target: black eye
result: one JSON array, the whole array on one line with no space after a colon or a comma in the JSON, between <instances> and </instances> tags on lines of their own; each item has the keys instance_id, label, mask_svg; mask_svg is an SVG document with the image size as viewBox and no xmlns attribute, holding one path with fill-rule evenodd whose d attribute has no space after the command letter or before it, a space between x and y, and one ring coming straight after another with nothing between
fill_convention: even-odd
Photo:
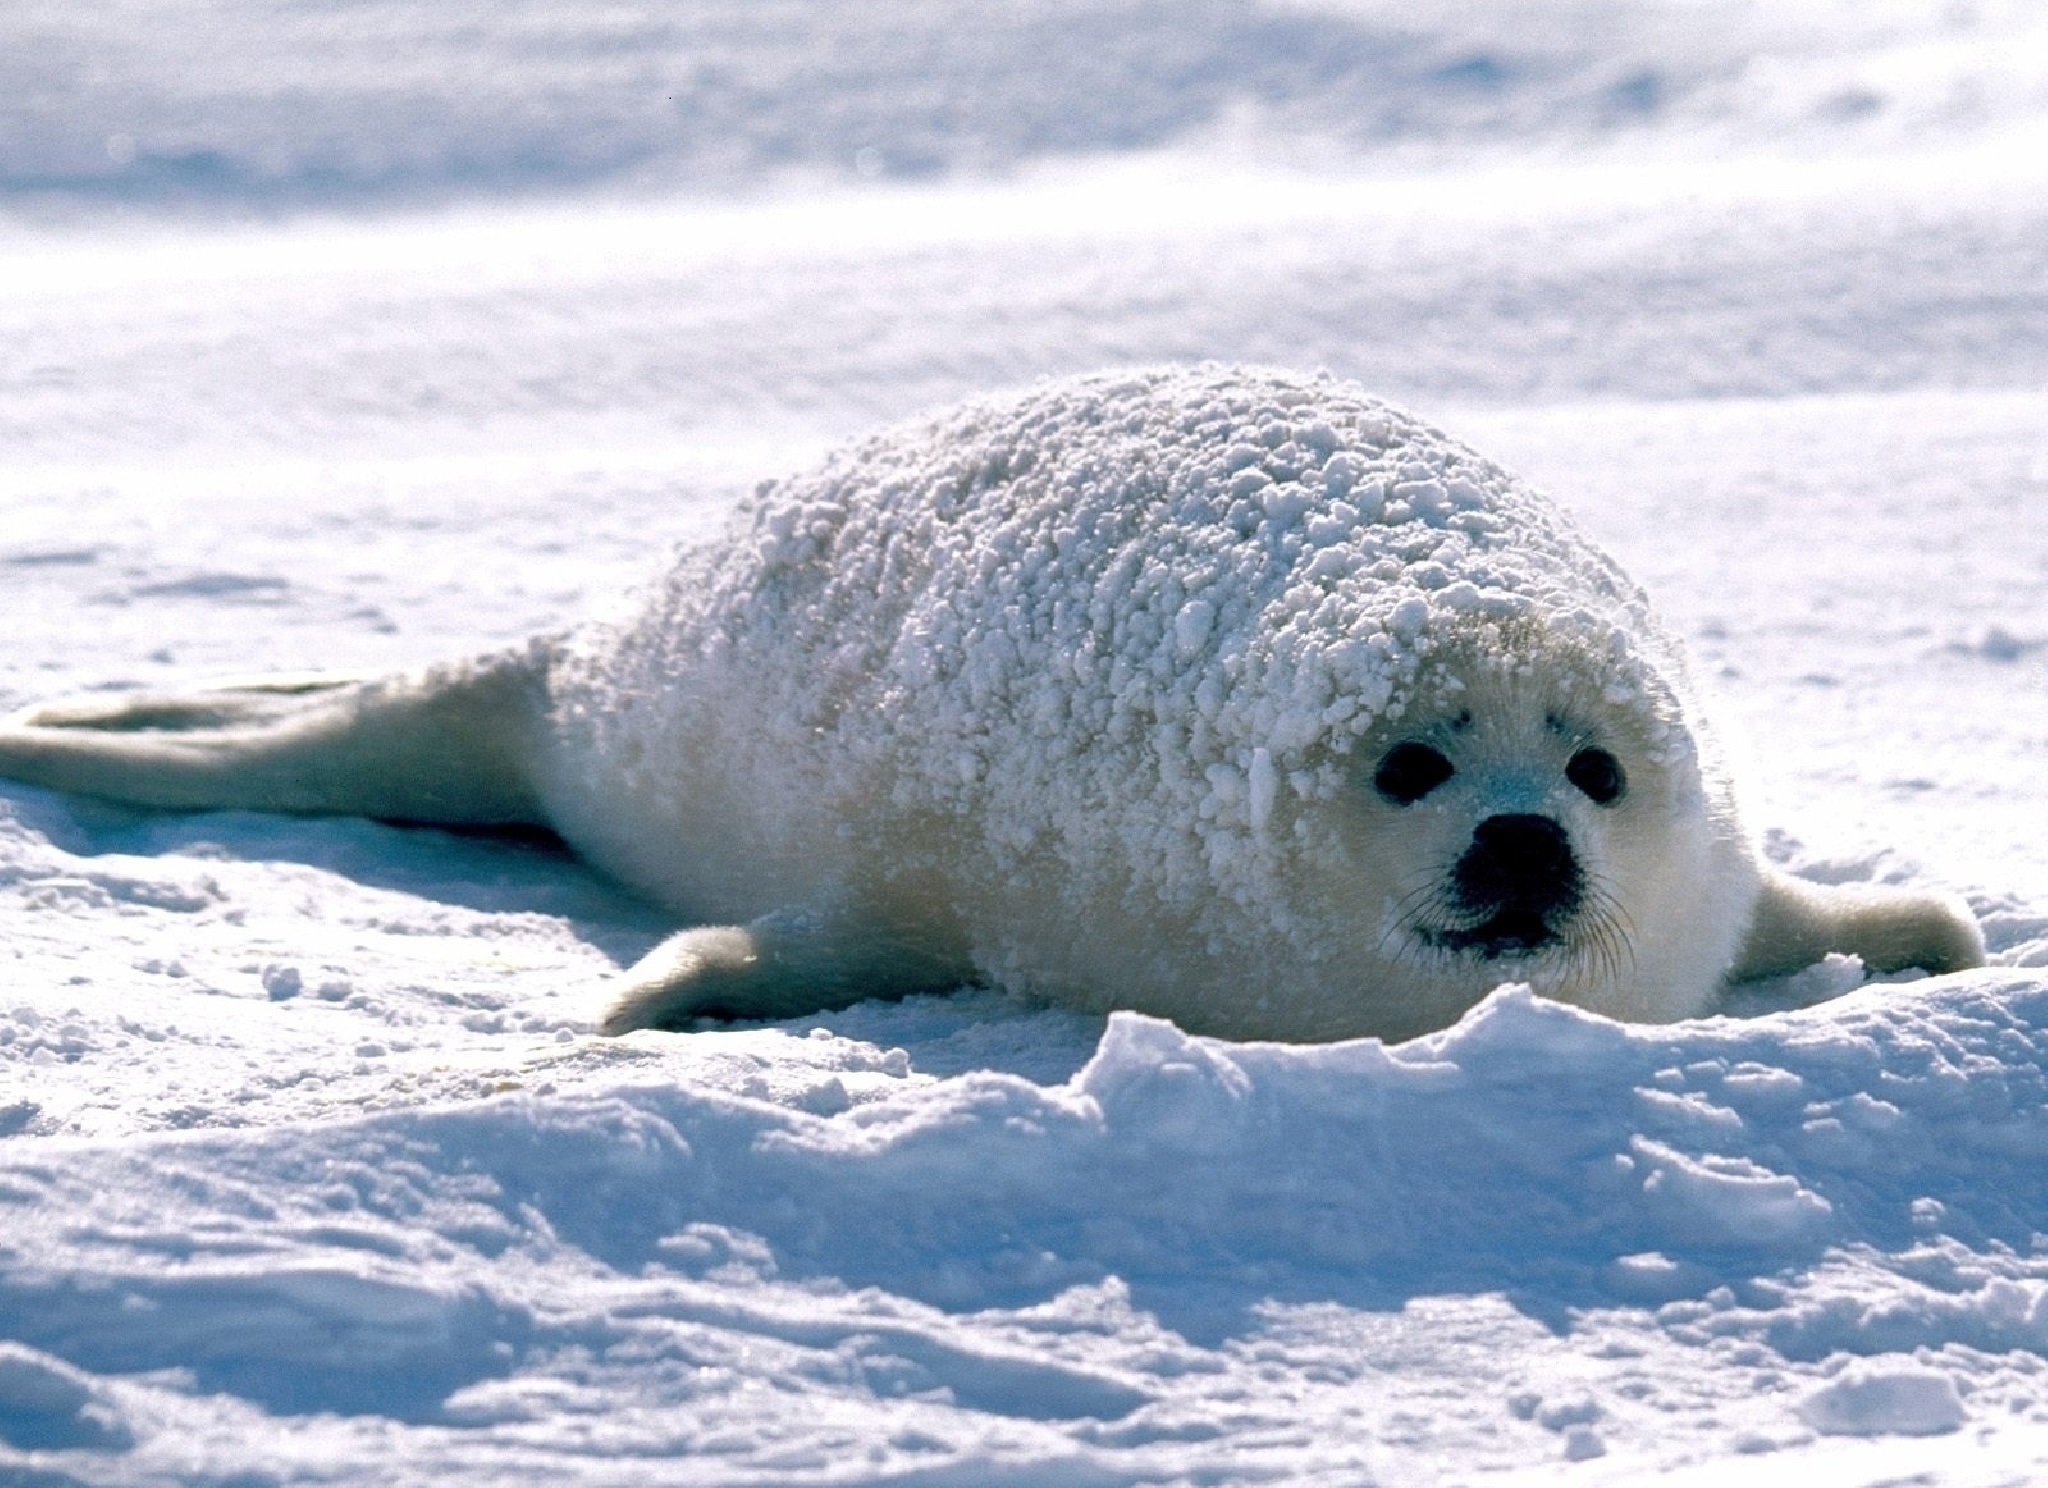
<instances>
[{"instance_id":1,"label":"black eye","mask_svg":"<svg viewBox=\"0 0 2048 1488\"><path fill-rule=\"evenodd\" d=\"M1573 755L1566 766L1566 774L1571 783L1597 805L1613 805L1623 794L1627 783L1619 761L1609 752L1596 748L1585 748Z\"/></svg>"},{"instance_id":2,"label":"black eye","mask_svg":"<svg viewBox=\"0 0 2048 1488\"><path fill-rule=\"evenodd\" d=\"M1381 761L1374 777L1374 785L1381 795L1394 804L1404 806L1416 803L1455 774L1454 766L1443 754L1428 746L1405 741L1391 749Z\"/></svg>"}]
</instances>

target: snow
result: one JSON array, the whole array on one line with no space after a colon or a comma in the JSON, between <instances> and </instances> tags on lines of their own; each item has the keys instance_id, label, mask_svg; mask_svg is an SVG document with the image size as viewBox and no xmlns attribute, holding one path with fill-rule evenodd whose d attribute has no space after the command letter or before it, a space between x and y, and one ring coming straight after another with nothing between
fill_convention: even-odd
<instances>
[{"instance_id":1,"label":"snow","mask_svg":"<svg viewBox=\"0 0 2048 1488\"><path fill-rule=\"evenodd\" d=\"M1968 1418L1951 1377L1938 1371L1898 1364L1873 1365L1856 1362L1802 1403L1799 1414L1819 1432L1847 1435L1934 1435L1957 1430Z\"/></svg>"},{"instance_id":2,"label":"snow","mask_svg":"<svg viewBox=\"0 0 2048 1488\"><path fill-rule=\"evenodd\" d=\"M9 6L0 43L0 703L271 670L397 668L494 648L604 611L753 490L875 426L1054 373L1211 357L1351 376L1553 493L1684 638L1773 859L1817 879L1954 886L1983 919L1995 964L1964 976L1873 983L1843 957L1742 997L1732 1018L1633 1028L1502 990L1453 1029L1405 1044L1237 1045L965 991L754 1029L596 1039L606 977L671 927L545 842L239 814L156 815L0 786L0 1483L1238 1483L2027 1481L2048 1462L2048 870L2041 855L2048 639L2048 47L2027 4L1572 3L1539 30L1512 5L1038 3L651 7L173 4ZM1242 810L1285 799L1285 755L1251 740ZM1199 657L1229 621L1188 607L1162 621L1161 644Z\"/></svg>"}]
</instances>

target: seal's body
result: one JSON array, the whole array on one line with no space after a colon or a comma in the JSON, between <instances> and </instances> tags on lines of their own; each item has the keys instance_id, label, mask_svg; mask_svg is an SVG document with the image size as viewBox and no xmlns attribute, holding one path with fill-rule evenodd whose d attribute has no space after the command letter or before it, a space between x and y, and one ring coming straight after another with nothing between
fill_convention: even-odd
<instances>
[{"instance_id":1,"label":"seal's body","mask_svg":"<svg viewBox=\"0 0 2048 1488\"><path fill-rule=\"evenodd\" d=\"M687 551L627 618L476 663L369 684L283 683L31 714L0 735L0 774L150 804L357 812L411 821L544 823L596 864L696 923L634 967L605 1027L682 1026L699 1015L782 1016L981 978L1087 1009L1139 1008L1205 1033L1302 1039L1407 1035L1444 1025L1503 980L1624 1018L1670 1020L1707 1010L1726 981L1792 970L1837 949L1880 969L1976 965L1983 943L1967 913L1946 899L1827 890L1774 876L1755 855L1673 645L1634 586L1547 500L1458 444L1342 382L1204 367L1086 377L979 404L857 444L812 474L760 489L724 542Z\"/></svg>"}]
</instances>

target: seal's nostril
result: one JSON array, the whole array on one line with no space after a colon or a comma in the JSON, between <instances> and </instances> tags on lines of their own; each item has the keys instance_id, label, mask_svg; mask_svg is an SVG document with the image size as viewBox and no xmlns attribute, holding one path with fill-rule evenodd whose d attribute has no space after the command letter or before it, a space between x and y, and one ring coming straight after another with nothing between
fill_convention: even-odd
<instances>
[{"instance_id":1,"label":"seal's nostril","mask_svg":"<svg viewBox=\"0 0 2048 1488\"><path fill-rule=\"evenodd\" d=\"M1473 848L1499 861L1503 867L1540 871L1569 865L1573 856L1563 827L1549 817L1533 814L1506 814L1487 818L1478 825L1473 834Z\"/></svg>"}]
</instances>

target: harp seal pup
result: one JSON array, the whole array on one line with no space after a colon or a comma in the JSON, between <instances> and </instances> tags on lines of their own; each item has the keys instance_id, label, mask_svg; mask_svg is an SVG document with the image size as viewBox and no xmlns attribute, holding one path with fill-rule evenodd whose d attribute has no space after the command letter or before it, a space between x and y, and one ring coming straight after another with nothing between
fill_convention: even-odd
<instances>
[{"instance_id":1,"label":"harp seal pup","mask_svg":"<svg viewBox=\"0 0 2048 1488\"><path fill-rule=\"evenodd\" d=\"M624 974L603 1029L687 1028L700 1016L774 1018L979 979L1087 1010L1138 1008L1204 1034L1294 1040L1410 1036L1446 1025L1503 981L1623 1019L1665 1021L1710 1011L1729 982L1790 972L1836 950L1878 969L1979 965L1984 943L1966 908L1944 896L1818 887L1771 871L1747 834L1679 653L1638 590L1551 501L1438 431L1338 380L1210 366L1084 376L981 402L856 443L808 474L759 488L722 541L688 550L621 616L497 656L381 681L289 680L30 712L0 732L0 775L149 805L353 813L417 823L537 823L689 924Z\"/></svg>"}]
</instances>

